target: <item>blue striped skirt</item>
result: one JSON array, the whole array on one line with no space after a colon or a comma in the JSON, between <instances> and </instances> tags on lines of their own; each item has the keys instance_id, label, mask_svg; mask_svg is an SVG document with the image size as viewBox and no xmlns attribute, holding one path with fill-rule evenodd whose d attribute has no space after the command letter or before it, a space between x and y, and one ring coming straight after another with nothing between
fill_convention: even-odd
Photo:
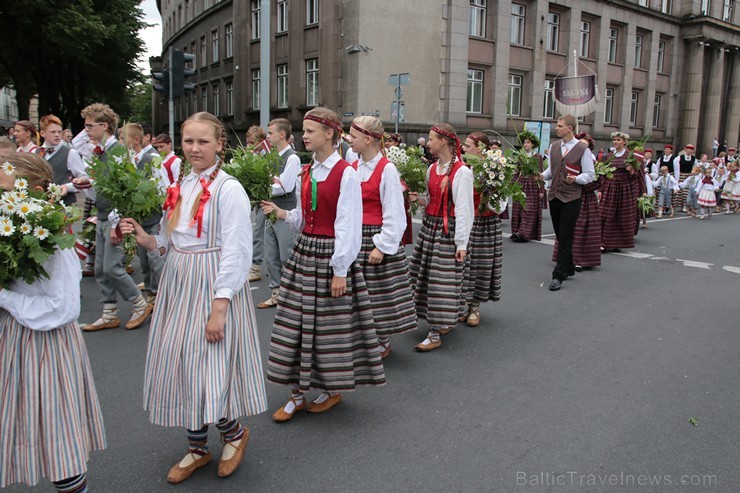
<instances>
[{"instance_id":1,"label":"blue striped skirt","mask_svg":"<svg viewBox=\"0 0 740 493\"><path fill-rule=\"evenodd\" d=\"M206 342L205 328L211 313L214 286L220 262L220 248L189 252L184 252L171 248L167 255L150 329L144 388L144 409L148 410L151 423L165 426L181 426L197 430L206 424L218 422L222 418L232 419L259 414L267 409L264 381L254 311L248 282L232 299L226 317L223 340L217 343Z\"/></svg>"},{"instance_id":2,"label":"blue striped skirt","mask_svg":"<svg viewBox=\"0 0 740 493\"><path fill-rule=\"evenodd\" d=\"M49 331L34 331L20 324L7 311L0 309L0 423L0 487L19 482L34 486L42 478L57 481L85 473L89 452L106 448L103 420L93 379L86 347L79 327L74 323Z\"/></svg>"}]
</instances>

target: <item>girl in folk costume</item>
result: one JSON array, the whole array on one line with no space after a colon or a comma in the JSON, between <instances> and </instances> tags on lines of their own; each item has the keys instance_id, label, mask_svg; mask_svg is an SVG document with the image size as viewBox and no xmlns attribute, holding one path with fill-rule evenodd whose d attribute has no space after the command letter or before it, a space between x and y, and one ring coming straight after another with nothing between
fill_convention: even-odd
<instances>
[{"instance_id":1,"label":"girl in folk costume","mask_svg":"<svg viewBox=\"0 0 740 493\"><path fill-rule=\"evenodd\" d=\"M572 247L574 265L577 271L593 268L601 265L601 220L597 195L599 189L602 185L601 181L595 181L583 186L581 206L574 232ZM589 152L593 153L595 143L592 137L586 133L579 133L574 137L588 146ZM559 244L556 238L551 261L557 262L557 257Z\"/></svg>"},{"instance_id":2,"label":"girl in folk costume","mask_svg":"<svg viewBox=\"0 0 740 493\"><path fill-rule=\"evenodd\" d=\"M489 209L480 211L481 193L474 190L474 218L469 241L469 267L466 272L463 290L466 296L467 309L465 313L458 321L466 323L470 326L477 326L480 322L480 303L488 301L499 301L501 297L503 245L501 219L498 213ZM491 145L488 137L482 132L472 132L466 139L463 145L466 155L472 155L483 159L483 149L487 149Z\"/></svg>"},{"instance_id":3,"label":"girl in folk costume","mask_svg":"<svg viewBox=\"0 0 740 493\"><path fill-rule=\"evenodd\" d=\"M637 200L635 189L644 185L642 176L635 171L627 162L630 152L626 147L629 135L621 132L612 132L612 140L615 151L605 158L610 159L609 165L616 168L613 178L606 180L601 187L602 196L599 204L601 220L601 242L602 251L607 250L618 251L623 248L633 248L635 244L634 237L638 223Z\"/></svg>"},{"instance_id":4,"label":"girl in folk costume","mask_svg":"<svg viewBox=\"0 0 740 493\"><path fill-rule=\"evenodd\" d=\"M430 130L428 143L431 153L438 157L438 161L430 166L427 172L427 181L429 193L429 201L426 207L421 230L415 244L410 262L411 279L414 290L418 316L428 322L430 329L426 338L414 348L425 353L441 347L441 336L449 332L463 314L465 300L462 290L465 273L468 244L474 216L472 171L464 164L461 154L461 145L452 126L441 122Z\"/></svg>"},{"instance_id":5,"label":"girl in folk costume","mask_svg":"<svg viewBox=\"0 0 740 493\"><path fill-rule=\"evenodd\" d=\"M263 413L267 408L256 324L247 276L251 253L251 221L245 211L249 210L249 198L240 184L221 170L226 139L223 125L215 116L201 111L189 117L181 126L183 150L191 169L189 173L181 173L178 182L169 188L160 235L151 236L133 219L123 219L121 228L123 233L136 232L136 241L154 256L167 255L150 331L144 385L144 407L154 425L186 427L189 448L185 456L170 469L167 479L169 483L179 483L212 460L207 446L209 423L216 423L224 444L217 474L223 478L233 473L242 459L250 436L248 428L240 426L238 418Z\"/></svg>"},{"instance_id":6,"label":"girl in folk costume","mask_svg":"<svg viewBox=\"0 0 740 493\"><path fill-rule=\"evenodd\" d=\"M80 311L80 267L73 249L57 250L44 264L49 278L42 278L31 284L18 280L0 288L0 385L3 390L0 402L0 434L2 441L0 448L0 488L18 482L34 486L43 476L54 482L58 492L87 492L86 474L89 451L105 449L106 445L103 421L85 344L76 321ZM0 190L13 190L16 177L27 179L29 189L46 190L52 179L51 168L41 157L24 153L6 159L16 170L9 174L0 172Z\"/></svg>"},{"instance_id":7,"label":"girl in folk costume","mask_svg":"<svg viewBox=\"0 0 740 493\"><path fill-rule=\"evenodd\" d=\"M163 159L162 164L162 173L166 178L168 185L176 183L179 179L180 172L182 171L182 161L174 152L170 136L166 133L157 135L155 147Z\"/></svg>"},{"instance_id":8,"label":"girl in folk costume","mask_svg":"<svg viewBox=\"0 0 740 493\"><path fill-rule=\"evenodd\" d=\"M511 240L517 242L525 242L531 240L541 240L542 222L542 203L545 191L544 184L539 177L543 170L542 158L534 153L534 148L539 147L539 140L532 132L524 131L518 135L518 139L521 143L527 155L531 157L535 156L539 161L539 172L534 175L526 175L521 168L517 174L517 180L521 185L526 198L525 205L521 206L517 201L512 204L512 212L511 225L512 229Z\"/></svg>"},{"instance_id":9,"label":"girl in folk costume","mask_svg":"<svg viewBox=\"0 0 740 493\"><path fill-rule=\"evenodd\" d=\"M699 165L694 166L690 175L683 181L679 184L679 188L687 190L687 199L686 197L687 213L696 218L696 213L699 208L698 203L698 196L696 189L703 176L703 170Z\"/></svg>"},{"instance_id":10,"label":"girl in folk costume","mask_svg":"<svg viewBox=\"0 0 740 493\"><path fill-rule=\"evenodd\" d=\"M716 179L712 177L712 170L708 168L704 172L704 176L701 181L700 180L696 187L696 191L698 196L698 203L701 208L701 214L700 219L704 219L706 213L711 220L713 209L716 205L716 200L715 191L720 187Z\"/></svg>"},{"instance_id":11,"label":"girl in folk costume","mask_svg":"<svg viewBox=\"0 0 740 493\"><path fill-rule=\"evenodd\" d=\"M14 129L17 147L17 152L37 153L39 149L40 136L35 127L29 120L21 120L15 124Z\"/></svg>"},{"instance_id":12,"label":"girl in folk costume","mask_svg":"<svg viewBox=\"0 0 740 493\"><path fill-rule=\"evenodd\" d=\"M289 421L300 409L315 413L325 412L342 400L342 392L355 390L357 386L385 384L385 376L377 337L374 327L373 308L361 267L355 262L361 249L363 209L361 186L354 168L340 157L335 148L341 134L341 122L333 111L320 107L308 111L303 120L303 138L306 149L314 153L313 162L302 169L296 208L288 212L269 202L262 202L265 215L275 211L279 220L285 220L295 231L302 231L295 243L292 254L283 267L277 310L273 325L268 364L268 380L291 387L291 397L272 417L277 422ZM304 394L313 389L321 390L320 395L308 405Z\"/></svg>"},{"instance_id":13,"label":"girl in folk costume","mask_svg":"<svg viewBox=\"0 0 740 493\"><path fill-rule=\"evenodd\" d=\"M390 341L391 335L417 329L416 311L409 279L408 259L401 243L407 225L403 193L400 176L394 164L381 153L384 130L380 120L372 116L362 116L355 119L351 125L352 149L361 157L353 165L357 171L362 190L363 208L362 245L358 259L369 291L376 331L382 352L381 357L386 358L391 352Z\"/></svg>"},{"instance_id":14,"label":"girl in folk costume","mask_svg":"<svg viewBox=\"0 0 740 493\"><path fill-rule=\"evenodd\" d=\"M728 214L737 212L738 208L738 202L740 202L740 173L736 162L732 162L727 165L727 176L723 188L723 195L725 207L725 213Z\"/></svg>"}]
</instances>

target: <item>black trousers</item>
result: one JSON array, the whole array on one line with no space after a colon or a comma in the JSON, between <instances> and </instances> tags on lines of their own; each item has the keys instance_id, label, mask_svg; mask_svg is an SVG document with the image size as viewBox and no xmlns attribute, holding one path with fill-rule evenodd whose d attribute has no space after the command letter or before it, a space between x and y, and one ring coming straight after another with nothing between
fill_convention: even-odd
<instances>
[{"instance_id":1,"label":"black trousers","mask_svg":"<svg viewBox=\"0 0 740 493\"><path fill-rule=\"evenodd\" d=\"M552 275L553 279L565 280L575 269L573 258L572 247L576 224L580 213L582 199L580 198L570 202L564 203L558 199L554 199L549 202L552 222L558 242L558 253L556 265Z\"/></svg>"}]
</instances>

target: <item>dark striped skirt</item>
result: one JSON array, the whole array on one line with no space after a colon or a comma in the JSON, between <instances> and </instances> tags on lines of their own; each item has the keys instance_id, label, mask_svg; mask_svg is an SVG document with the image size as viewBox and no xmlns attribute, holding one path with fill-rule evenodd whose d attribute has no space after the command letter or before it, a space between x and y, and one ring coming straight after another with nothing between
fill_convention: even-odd
<instances>
[{"instance_id":1,"label":"dark striped skirt","mask_svg":"<svg viewBox=\"0 0 740 493\"><path fill-rule=\"evenodd\" d=\"M542 190L536 178L521 178L518 180L521 185L526 198L524 208L518 202L514 201L512 207L511 230L513 234L517 234L522 238L528 240L541 240L542 224L542 211L540 194Z\"/></svg>"},{"instance_id":2,"label":"dark striped skirt","mask_svg":"<svg viewBox=\"0 0 740 493\"><path fill-rule=\"evenodd\" d=\"M574 264L584 267L595 267L601 265L601 254L600 250L601 242L601 222L599 210L599 205L595 191L584 191L582 198L581 208L578 219L576 224L572 247ZM557 262L558 242L556 239L552 257L553 262Z\"/></svg>"},{"instance_id":3,"label":"dark striped skirt","mask_svg":"<svg viewBox=\"0 0 740 493\"><path fill-rule=\"evenodd\" d=\"M42 477L56 482L86 472L89 451L106 449L106 442L102 415L89 362L87 350L79 327L74 323L49 331L34 331L22 325L5 310L0 309L0 414L0 488L15 483L37 484Z\"/></svg>"},{"instance_id":4,"label":"dark striped skirt","mask_svg":"<svg viewBox=\"0 0 740 493\"><path fill-rule=\"evenodd\" d=\"M672 204L676 212L681 212L686 203L686 199L688 195L688 191L685 187L676 191L674 191L672 197ZM690 176L690 173L680 173L679 183L683 183L683 181Z\"/></svg>"},{"instance_id":5,"label":"dark striped skirt","mask_svg":"<svg viewBox=\"0 0 740 493\"><path fill-rule=\"evenodd\" d=\"M635 196L634 187L630 180L616 174L614 178L605 181L602 186L602 198L599 204L599 211L601 218L601 243L604 248L611 249L633 248L635 244L634 238L638 215L637 210L637 200Z\"/></svg>"},{"instance_id":6,"label":"dark striped skirt","mask_svg":"<svg viewBox=\"0 0 740 493\"><path fill-rule=\"evenodd\" d=\"M467 303L491 301L499 301L501 297L502 279L503 242L501 221L498 216L475 216L468 248L469 267L466 272L464 287Z\"/></svg>"},{"instance_id":7,"label":"dark striped skirt","mask_svg":"<svg viewBox=\"0 0 740 493\"><path fill-rule=\"evenodd\" d=\"M250 288L248 282L232 297L226 316L223 340L217 343L209 343L205 337L205 328L211 314L213 297L221 253L218 247L188 253L171 248L167 254L150 328L144 387L144 409L149 410L149 418L152 423L164 426L181 426L194 430L224 418L231 420L264 412L267 406L257 329Z\"/></svg>"},{"instance_id":8,"label":"dark striped skirt","mask_svg":"<svg viewBox=\"0 0 740 493\"><path fill-rule=\"evenodd\" d=\"M376 333L381 336L387 336L412 330L417 328L416 312L410 282L408 260L404 248L399 246L398 251L392 255L384 255L383 261L379 264L375 265L368 263L368 257L375 248L373 236L380 233L382 226L363 225L363 237L362 246L357 262L361 268L370 296Z\"/></svg>"},{"instance_id":9,"label":"dark striped skirt","mask_svg":"<svg viewBox=\"0 0 740 493\"><path fill-rule=\"evenodd\" d=\"M421 230L414 245L413 253L409 263L412 285L418 318L426 320L430 326L443 328L455 326L459 317L464 314L467 301L462 289L465 276L465 271L469 264L467 258L463 264L455 260L456 247L454 242L455 226L455 217L450 217L448 221L448 235L443 233L443 217L424 214Z\"/></svg>"},{"instance_id":10,"label":"dark striped skirt","mask_svg":"<svg viewBox=\"0 0 740 493\"><path fill-rule=\"evenodd\" d=\"M329 266L334 250L334 238L301 234L297 239L290 257L283 267L278 304L272 331L267 372L268 380L281 384L296 386L303 391L314 389L325 391L352 391L359 385L385 385L385 375L374 325L373 312L367 286L359 264L355 262L347 272L347 293L337 298L331 296L331 284L334 270Z\"/></svg>"}]
</instances>

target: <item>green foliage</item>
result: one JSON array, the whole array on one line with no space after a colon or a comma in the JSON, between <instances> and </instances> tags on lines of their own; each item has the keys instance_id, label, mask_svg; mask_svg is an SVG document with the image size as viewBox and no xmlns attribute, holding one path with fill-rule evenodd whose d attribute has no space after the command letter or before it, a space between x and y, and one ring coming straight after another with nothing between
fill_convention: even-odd
<instances>
[{"instance_id":1,"label":"green foliage","mask_svg":"<svg viewBox=\"0 0 740 493\"><path fill-rule=\"evenodd\" d=\"M648 195L644 195L637 199L637 205L638 211L641 215L641 217L645 217L653 211L654 207L655 197Z\"/></svg>"},{"instance_id":2,"label":"green foliage","mask_svg":"<svg viewBox=\"0 0 740 493\"><path fill-rule=\"evenodd\" d=\"M231 160L221 168L227 173L237 179L247 192L252 208L262 201L272 201L272 188L273 180L278 174L282 161L276 149L272 148L269 153L262 154L253 152L248 148L241 146L231 149ZM277 218L272 214L269 219L274 223Z\"/></svg>"},{"instance_id":3,"label":"green foliage","mask_svg":"<svg viewBox=\"0 0 740 493\"><path fill-rule=\"evenodd\" d=\"M605 179L609 179L613 178L616 167L610 166L610 162L612 158L611 156L602 161L598 161L594 163L595 175L595 180L601 179L602 175Z\"/></svg>"}]
</instances>

